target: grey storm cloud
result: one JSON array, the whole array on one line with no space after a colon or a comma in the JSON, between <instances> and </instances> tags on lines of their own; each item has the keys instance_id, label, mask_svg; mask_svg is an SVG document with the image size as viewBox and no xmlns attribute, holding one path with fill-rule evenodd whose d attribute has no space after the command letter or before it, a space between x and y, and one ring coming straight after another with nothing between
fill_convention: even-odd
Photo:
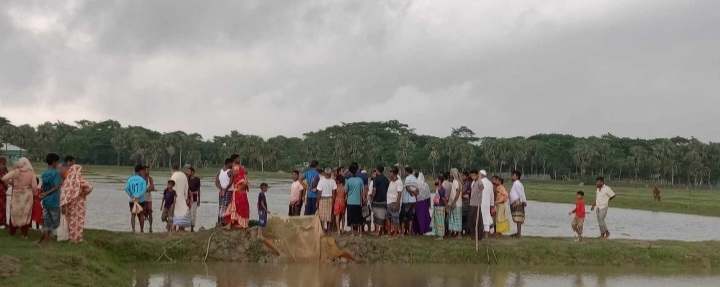
<instances>
[{"instance_id":1,"label":"grey storm cloud","mask_svg":"<svg viewBox=\"0 0 720 287\"><path fill-rule=\"evenodd\" d=\"M140 125L164 131L183 130L211 136L234 130L266 136L281 134L294 136L341 122L399 119L420 132L443 136L453 127L467 125L483 136L508 136L550 132L595 135L606 133L635 137L693 136L706 140L720 141L720 112L720 52L718 1L673 1L669 0L587 1L545 0L523 1L326 1L4 1L0 6L0 112L15 123L37 123L45 121L114 118L125 124Z\"/></svg>"}]
</instances>

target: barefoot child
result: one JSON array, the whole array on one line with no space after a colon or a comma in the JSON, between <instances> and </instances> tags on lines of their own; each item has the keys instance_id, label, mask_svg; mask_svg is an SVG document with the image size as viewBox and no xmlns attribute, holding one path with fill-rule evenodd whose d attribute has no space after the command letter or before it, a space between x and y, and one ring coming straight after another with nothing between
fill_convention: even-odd
<instances>
[{"instance_id":1,"label":"barefoot child","mask_svg":"<svg viewBox=\"0 0 720 287\"><path fill-rule=\"evenodd\" d=\"M344 227L344 222L346 205L346 201L345 178L340 174L338 174L335 179L337 187L334 200L333 213L335 223L335 227L338 234L341 234Z\"/></svg>"},{"instance_id":2,"label":"barefoot child","mask_svg":"<svg viewBox=\"0 0 720 287\"><path fill-rule=\"evenodd\" d=\"M171 232L172 230L173 215L174 205L177 195L174 189L175 183L173 180L169 180L166 188L163 193L163 197L161 205L162 209L161 221L166 223L166 228L167 232Z\"/></svg>"},{"instance_id":3,"label":"barefoot child","mask_svg":"<svg viewBox=\"0 0 720 287\"><path fill-rule=\"evenodd\" d=\"M266 193L268 189L268 184L264 182L260 184L260 192L258 196L257 206L258 210L258 217L260 232L266 227L267 223L267 219L268 211L266 199Z\"/></svg>"},{"instance_id":4,"label":"barefoot child","mask_svg":"<svg viewBox=\"0 0 720 287\"><path fill-rule=\"evenodd\" d=\"M60 159L58 155L53 153L49 153L46 158L46 163L48 164L48 168L42 175L42 191L39 195L42 201L43 211L43 234L40 243L50 240L50 235L58 228L60 221L60 210L59 203L60 195L61 177L57 167Z\"/></svg>"},{"instance_id":5,"label":"barefoot child","mask_svg":"<svg viewBox=\"0 0 720 287\"><path fill-rule=\"evenodd\" d=\"M576 241L582 241L582 236L585 217L586 215L584 197L584 191L578 191L576 195L576 207L568 215L575 215L572 222L571 226L577 237Z\"/></svg>"}]
</instances>

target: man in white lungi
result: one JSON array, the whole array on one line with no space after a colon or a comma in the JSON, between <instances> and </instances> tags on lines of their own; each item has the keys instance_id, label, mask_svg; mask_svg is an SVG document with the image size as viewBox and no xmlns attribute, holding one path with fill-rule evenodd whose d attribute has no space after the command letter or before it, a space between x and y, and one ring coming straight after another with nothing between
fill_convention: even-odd
<instances>
[{"instance_id":1,"label":"man in white lungi","mask_svg":"<svg viewBox=\"0 0 720 287\"><path fill-rule=\"evenodd\" d=\"M189 207L189 199L188 178L186 174L179 170L179 164L174 164L172 168L172 174L170 179L175 182L176 200L174 205L173 220L174 231L182 231L191 226Z\"/></svg>"},{"instance_id":2,"label":"man in white lungi","mask_svg":"<svg viewBox=\"0 0 720 287\"><path fill-rule=\"evenodd\" d=\"M482 185L482 193L480 207L482 218L483 228L483 235L485 238L489 237L490 228L493 223L493 218L491 214L491 209L494 205L494 186L488 178L486 170L481 170L479 173L480 180Z\"/></svg>"}]
</instances>

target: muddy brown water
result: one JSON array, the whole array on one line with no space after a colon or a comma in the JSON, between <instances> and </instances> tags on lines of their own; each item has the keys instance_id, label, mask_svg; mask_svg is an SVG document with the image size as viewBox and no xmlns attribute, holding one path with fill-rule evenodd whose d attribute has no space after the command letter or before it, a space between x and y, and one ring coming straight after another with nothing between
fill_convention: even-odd
<instances>
[{"instance_id":1,"label":"muddy brown water","mask_svg":"<svg viewBox=\"0 0 720 287\"><path fill-rule=\"evenodd\" d=\"M290 264L282 265L240 264L213 264L209 265L155 265L136 269L135 277L132 287L164 287L187 286L203 287L258 286L357 286L365 287L388 286L430 286L525 287L535 286L560 287L603 287L670 286L676 287L689 286L695 287L710 286L718 286L720 278L717 274L694 274L672 273L661 271L633 271L616 272L585 270L516 270L491 268L486 266L466 265L352 265L347 266Z\"/></svg>"}]
</instances>

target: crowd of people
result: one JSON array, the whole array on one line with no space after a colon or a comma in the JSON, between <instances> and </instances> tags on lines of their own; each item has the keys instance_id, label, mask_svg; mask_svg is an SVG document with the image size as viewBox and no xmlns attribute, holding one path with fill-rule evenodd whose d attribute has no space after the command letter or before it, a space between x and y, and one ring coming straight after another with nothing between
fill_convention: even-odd
<instances>
[{"instance_id":1,"label":"crowd of people","mask_svg":"<svg viewBox=\"0 0 720 287\"><path fill-rule=\"evenodd\" d=\"M436 177L432 188L423 173L408 167L391 166L387 173L385 167L381 165L368 172L354 163L346 168L318 168L318 161L312 161L304 172L293 171L289 195L288 216L311 215L317 214L325 231L341 233L348 227L353 234L371 233L377 235L434 235L441 238L468 235L475 236L479 239L506 234L510 233L510 219L517 225L517 231L513 236L521 236L527 200L519 171L512 171L513 184L509 193L504 186L504 179L499 176L489 176L485 170L472 170L463 172L453 169Z\"/></svg>"},{"instance_id":2,"label":"crowd of people","mask_svg":"<svg viewBox=\"0 0 720 287\"><path fill-rule=\"evenodd\" d=\"M200 206L200 196L201 180L196 174L195 168L190 165L184 165L181 171L179 165L172 165L170 177L163 192L160 206L161 210L161 221L165 224L166 232L173 232L189 230L195 231L197 220L197 211ZM152 193L156 191L154 180L150 173L150 168L145 165L135 165L134 174L129 177L125 186L125 191L129 197L130 219L131 232L136 232L136 219L139 225L140 232L144 233L147 221L149 233L153 233L153 206Z\"/></svg>"},{"instance_id":3,"label":"crowd of people","mask_svg":"<svg viewBox=\"0 0 720 287\"><path fill-rule=\"evenodd\" d=\"M312 161L304 172L293 171L289 195L289 216L310 215L317 214L325 231L342 233L348 226L353 234L372 233L376 235L433 235L439 238L469 236L479 239L509 235L512 222L517 227L513 237L521 237L526 214L527 200L521 172L516 170L511 173L512 184L509 193L505 185L505 180L499 175L489 176L485 170L460 171L454 168L435 177L433 191L423 173L408 167L391 166L386 174L385 166L379 165L369 173L354 163L346 168L318 168L318 161ZM596 210L602 239L607 239L610 235L605 222L609 203L616 195L604 182L604 178L598 177L596 181L596 202L592 204L592 210ZM569 213L573 218L571 226L578 241L582 239L584 222L586 215L583 191L579 191L576 196L576 208Z\"/></svg>"},{"instance_id":4,"label":"crowd of people","mask_svg":"<svg viewBox=\"0 0 720 287\"><path fill-rule=\"evenodd\" d=\"M503 178L498 175L491 176L484 170L460 171L454 168L435 177L434 182L428 181L423 173L408 166L378 166L369 172L355 163L346 167L320 168L318 161L311 161L308 168L302 172L294 169L289 190L288 216L318 216L325 232L384 235L394 236L411 235L431 235L443 238L470 236L479 239L509 235L513 222L516 227L514 237L522 236L527 200L521 171L511 172L512 185L508 192ZM0 226L6 226L11 236L18 232L26 238L32 223L42 227L41 243L57 235L58 228L64 229L70 242L83 242L87 196L92 192L92 185L84 179L82 166L76 164L73 156L67 156L61 164L59 155L52 153L46 156L47 169L38 177L28 158L19 158L11 171L7 167L7 159L0 157ZM161 200L161 218L167 232L195 231L200 200L201 181L192 165L174 165ZM250 204L248 196L250 189L247 172L236 153L227 159L215 178L215 185L219 191L217 225L225 229L244 229L250 227ZM148 166L136 165L124 188L129 198L130 228L135 233L137 220L140 232L144 232L147 223L149 232L153 232L153 214L152 193L157 191ZM610 202L616 195L600 176L596 183L596 200L591 209L596 211L602 239L610 236L605 220ZM578 240L582 239L586 212L583 191L576 193L576 207L570 213L573 218L571 226ZM258 225L262 228L267 225L269 212L266 196L270 186L261 182L257 202ZM7 218L7 193L12 190Z\"/></svg>"},{"instance_id":5,"label":"crowd of people","mask_svg":"<svg viewBox=\"0 0 720 287\"><path fill-rule=\"evenodd\" d=\"M30 161L24 157L17 160L12 170L7 169L7 159L0 156L0 221L0 225L6 226L10 234L14 236L19 229L22 238L28 238L28 232L33 222L38 230L42 226L42 233L40 244L49 241L52 236L56 236L60 227L64 231L64 237L72 243L82 243L86 214L86 200L93 188L91 184L84 179L82 166L75 163L74 157L67 155L62 163L58 154L51 153L46 156L47 169L38 177ZM6 218L7 214L6 192L12 190L9 205L9 218Z\"/></svg>"}]
</instances>

